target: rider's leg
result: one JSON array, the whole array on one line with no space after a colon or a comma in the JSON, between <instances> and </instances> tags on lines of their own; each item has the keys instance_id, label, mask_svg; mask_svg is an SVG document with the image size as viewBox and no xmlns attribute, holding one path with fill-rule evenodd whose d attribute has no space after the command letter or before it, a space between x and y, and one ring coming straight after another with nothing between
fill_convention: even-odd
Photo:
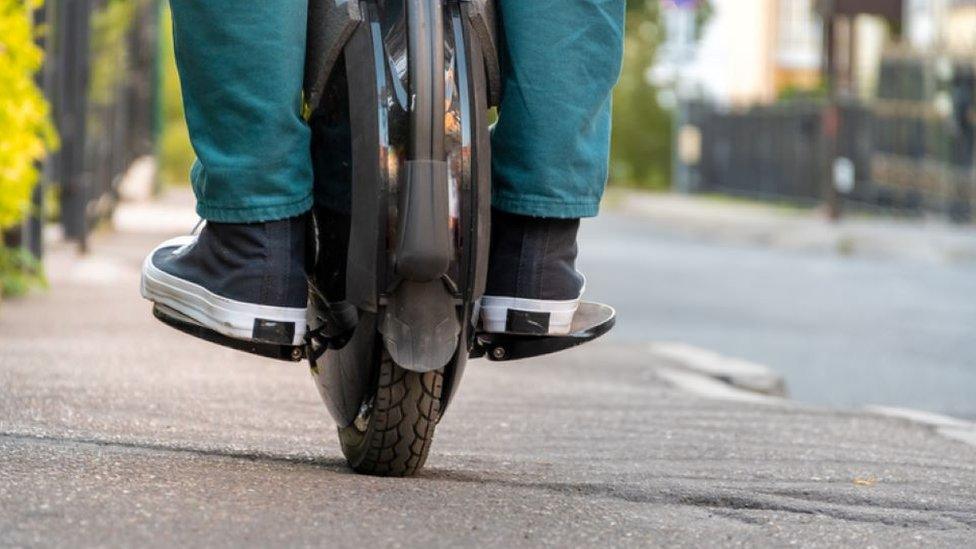
<instances>
[{"instance_id":1,"label":"rider's leg","mask_svg":"<svg viewBox=\"0 0 976 549\"><path fill-rule=\"evenodd\" d=\"M493 204L495 208L488 290L483 304L485 327L490 331L566 333L583 291L584 279L575 269L578 218L596 216L607 178L610 140L611 93L619 75L622 57L625 0L499 0L503 31L504 95L499 121L493 132Z\"/></svg>"},{"instance_id":2,"label":"rider's leg","mask_svg":"<svg viewBox=\"0 0 976 549\"><path fill-rule=\"evenodd\" d=\"M171 0L176 51L188 127L198 161L191 175L200 216L212 222L249 223L285 219L309 211L312 199L312 177L309 151L310 131L301 116L307 10L305 3L286 0L263 0L259 2L215 2L211 0Z\"/></svg>"},{"instance_id":3,"label":"rider's leg","mask_svg":"<svg viewBox=\"0 0 976 549\"><path fill-rule=\"evenodd\" d=\"M309 151L310 131L301 117L301 95L307 21L307 3L284 0L217 2L210 0L171 0L177 58L189 131L198 159L191 174L199 215L208 221L200 236L167 243L153 252L143 266L143 295L227 336L280 343L298 343L304 334L307 291L304 275L305 215L312 203L312 175Z\"/></svg>"}]
</instances>

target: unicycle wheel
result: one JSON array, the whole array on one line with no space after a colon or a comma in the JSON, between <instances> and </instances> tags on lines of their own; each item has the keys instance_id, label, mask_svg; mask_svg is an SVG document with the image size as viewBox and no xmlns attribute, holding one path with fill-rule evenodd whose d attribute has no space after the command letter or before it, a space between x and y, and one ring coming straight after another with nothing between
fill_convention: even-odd
<instances>
[{"instance_id":1,"label":"unicycle wheel","mask_svg":"<svg viewBox=\"0 0 976 549\"><path fill-rule=\"evenodd\" d=\"M375 389L364 401L356 418L348 427L338 429L343 453L353 470L363 474L398 477L414 475L425 464L440 414L443 383L443 372L439 370L423 373L408 371L396 365L386 352L382 350Z\"/></svg>"}]
</instances>

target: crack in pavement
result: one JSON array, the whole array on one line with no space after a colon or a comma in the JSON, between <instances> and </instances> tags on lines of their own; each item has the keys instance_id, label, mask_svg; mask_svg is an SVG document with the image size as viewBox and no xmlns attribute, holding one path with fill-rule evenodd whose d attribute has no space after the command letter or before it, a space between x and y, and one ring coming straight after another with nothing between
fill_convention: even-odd
<instances>
[{"instance_id":1,"label":"crack in pavement","mask_svg":"<svg viewBox=\"0 0 976 549\"><path fill-rule=\"evenodd\" d=\"M976 525L976 511L954 506L930 506L911 504L890 505L892 502L855 495L843 502L837 495L820 494L809 490L742 490L711 486L704 488L675 485L676 480L705 481L709 479L689 477L677 478L661 477L658 486L642 487L606 483L540 482L523 481L495 476L488 472L474 473L434 468L426 471L420 477L430 481L491 485L585 499L604 498L628 503L696 507L750 525L761 525L767 522L751 513L775 512L831 518L849 522L881 524L892 527L943 530L973 529ZM355 475L341 458L310 457L255 451L240 451L140 441L126 441L96 438L30 434L13 432L0 432L0 439L16 443L71 444L190 455L312 467L338 474Z\"/></svg>"},{"instance_id":2,"label":"crack in pavement","mask_svg":"<svg viewBox=\"0 0 976 549\"><path fill-rule=\"evenodd\" d=\"M505 487L543 490L563 495L590 497L600 497L641 504L680 505L733 512L742 511L766 511L829 517L852 522L873 523L903 527L920 527L943 530L957 529L960 524L970 529L976 519L976 512L968 513L960 509L922 509L909 506L892 506L878 505L877 501L862 500L852 505L823 500L810 500L810 505L791 503L790 498L762 497L763 492L744 493L732 490L712 487L708 491L664 485L657 491L629 486L617 486L609 484L581 483L543 483L523 482L451 472L446 475L452 481L500 485ZM920 515L925 512L938 513L938 521L904 514ZM902 516L889 516L891 512L901 512Z\"/></svg>"}]
</instances>

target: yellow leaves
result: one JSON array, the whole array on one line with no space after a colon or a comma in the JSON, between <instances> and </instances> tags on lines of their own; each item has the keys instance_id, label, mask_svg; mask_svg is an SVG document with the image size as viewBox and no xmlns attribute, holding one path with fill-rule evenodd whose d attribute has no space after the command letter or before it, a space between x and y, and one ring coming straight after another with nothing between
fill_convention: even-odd
<instances>
[{"instance_id":1,"label":"yellow leaves","mask_svg":"<svg viewBox=\"0 0 976 549\"><path fill-rule=\"evenodd\" d=\"M49 106L33 79L43 62L43 51L34 43L35 29L32 24L31 11L41 5L41 0L0 0L0 229L16 224L28 213L30 195L38 179L37 163L57 142L56 133L49 119Z\"/></svg>"}]
</instances>

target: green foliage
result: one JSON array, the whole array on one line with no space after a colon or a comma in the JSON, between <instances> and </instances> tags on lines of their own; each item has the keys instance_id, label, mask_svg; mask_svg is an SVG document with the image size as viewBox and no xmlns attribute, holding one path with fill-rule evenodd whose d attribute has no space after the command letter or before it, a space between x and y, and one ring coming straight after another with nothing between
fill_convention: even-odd
<instances>
[{"instance_id":1,"label":"green foliage","mask_svg":"<svg viewBox=\"0 0 976 549\"><path fill-rule=\"evenodd\" d=\"M0 0L0 231L16 225L30 212L31 194L39 178L37 162L57 145L57 135L50 120L49 106L33 78L42 65L43 51L35 44L36 30L32 22L32 10L40 6L40 0ZM9 250L0 245L0 296L22 293L32 284L41 280L40 267L24 250Z\"/></svg>"},{"instance_id":2,"label":"green foliage","mask_svg":"<svg viewBox=\"0 0 976 549\"><path fill-rule=\"evenodd\" d=\"M671 158L671 115L657 104L657 90L647 81L646 74L653 62L656 48L663 38L663 29L659 19L660 0L631 0L627 6L626 43L624 63L620 81L614 95L613 148L611 155L611 183L649 188L664 189L670 186Z\"/></svg>"},{"instance_id":3,"label":"green foliage","mask_svg":"<svg viewBox=\"0 0 976 549\"><path fill-rule=\"evenodd\" d=\"M167 8L160 24L161 33L162 93L162 104L163 130L160 137L159 150L160 174L161 180L166 184L185 183L188 179L189 171L195 157L190 141L184 114L179 77L175 61L170 12Z\"/></svg>"},{"instance_id":4,"label":"green foliage","mask_svg":"<svg viewBox=\"0 0 976 549\"><path fill-rule=\"evenodd\" d=\"M91 27L91 70L89 90L89 100L93 106L106 106L114 102L119 85L125 77L125 68L128 64L128 48L126 42L135 14L136 2L129 0L112 0L92 14Z\"/></svg>"},{"instance_id":5,"label":"green foliage","mask_svg":"<svg viewBox=\"0 0 976 549\"><path fill-rule=\"evenodd\" d=\"M705 26L714 14L714 7L712 4L711 0L700 0L696 9L695 17L696 29L696 33L699 37L701 35Z\"/></svg>"},{"instance_id":6,"label":"green foliage","mask_svg":"<svg viewBox=\"0 0 976 549\"><path fill-rule=\"evenodd\" d=\"M814 87L801 87L793 85L787 86L779 92L777 99L785 102L807 100L822 100L827 98L828 92L827 86L823 81Z\"/></svg>"},{"instance_id":7,"label":"green foliage","mask_svg":"<svg viewBox=\"0 0 976 549\"><path fill-rule=\"evenodd\" d=\"M46 286L46 282L41 263L27 249L13 249L0 247L0 297L13 297L25 294L31 287Z\"/></svg>"}]
</instances>

